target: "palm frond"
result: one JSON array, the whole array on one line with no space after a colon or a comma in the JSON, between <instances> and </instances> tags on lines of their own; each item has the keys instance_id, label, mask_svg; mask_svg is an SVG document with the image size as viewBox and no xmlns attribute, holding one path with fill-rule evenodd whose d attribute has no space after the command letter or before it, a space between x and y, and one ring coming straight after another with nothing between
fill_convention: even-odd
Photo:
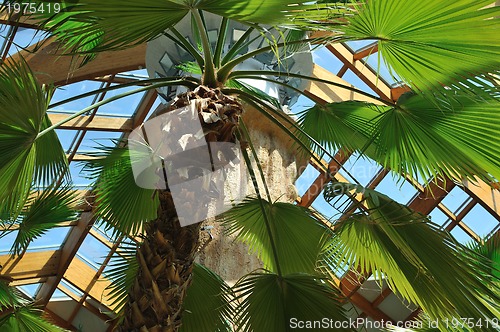
<instances>
[{"instance_id":1,"label":"palm frond","mask_svg":"<svg viewBox=\"0 0 500 332\"><path fill-rule=\"evenodd\" d=\"M156 218L159 204L159 199L154 189L148 189L142 188L137 185L135 180L130 157L130 153L141 153L138 151L132 151L125 147L109 148L103 146L99 152L91 153L92 156L99 157L86 163L84 168L84 172L88 172L90 178L95 180L96 208L96 214L106 221L107 229L111 229L115 232L127 235L137 235L142 229L143 223ZM141 160L141 156L134 159ZM144 155L143 158L148 158L148 155Z\"/></svg>"},{"instance_id":2,"label":"palm frond","mask_svg":"<svg viewBox=\"0 0 500 332\"><path fill-rule=\"evenodd\" d=\"M500 280L500 236L494 235L489 239L478 242L474 241L467 244L467 247L474 252L478 254L478 259L482 259L484 264L490 265L490 271L489 275L493 276L492 282Z\"/></svg>"},{"instance_id":3,"label":"palm frond","mask_svg":"<svg viewBox=\"0 0 500 332\"><path fill-rule=\"evenodd\" d=\"M20 308L15 308L13 312L2 317L0 317L0 328L2 331L17 332L61 332L66 330L56 326L45 320L41 316L42 311L29 307L18 307Z\"/></svg>"},{"instance_id":4,"label":"palm frond","mask_svg":"<svg viewBox=\"0 0 500 332\"><path fill-rule=\"evenodd\" d=\"M203 10L225 17L242 22L247 22L271 25L276 25L299 28L324 27L333 25L333 21L344 16L349 10L341 4L324 4L304 3L294 0L247 0L243 1L237 0L220 1L216 0L202 0L197 3L196 8Z\"/></svg>"},{"instance_id":5,"label":"palm frond","mask_svg":"<svg viewBox=\"0 0 500 332\"><path fill-rule=\"evenodd\" d=\"M224 214L224 224L227 228L228 233L235 234L238 239L249 245L251 251L256 252L267 268L273 271L278 271L275 260L270 236L274 239L280 268L283 274L301 272L314 273L318 256L324 246L328 230L309 214L308 210L296 205L280 202L271 203L263 199L253 199L249 198ZM270 225L271 236L268 231L264 218L264 212L267 215ZM265 212L261 207L262 202Z\"/></svg>"},{"instance_id":6,"label":"palm frond","mask_svg":"<svg viewBox=\"0 0 500 332\"><path fill-rule=\"evenodd\" d=\"M21 296L18 290L14 287L9 286L6 280L0 279L0 312L8 308L21 305L26 302Z\"/></svg>"},{"instance_id":7,"label":"palm frond","mask_svg":"<svg viewBox=\"0 0 500 332\"><path fill-rule=\"evenodd\" d=\"M479 93L473 98L458 91L452 92L443 89L440 106L422 93L403 100L399 104L392 107L375 105L362 102L354 102L333 103L322 106L318 105L306 111L300 116L299 123L303 130L319 142L334 149L342 146L352 151L359 151L386 167L400 174L408 174L425 179L439 175L460 179L465 176L473 180L477 176L488 182L496 178L500 178L500 162L497 157L500 153L500 138L497 133L500 129L499 101L487 92Z\"/></svg>"},{"instance_id":8,"label":"palm frond","mask_svg":"<svg viewBox=\"0 0 500 332\"><path fill-rule=\"evenodd\" d=\"M104 290L110 302L110 307L117 308L119 318L120 317L125 304L128 300L128 294L134 283L140 267L136 254L138 245L129 241L122 241L117 249L118 255L113 256L113 257L108 265L109 268L104 275L113 282Z\"/></svg>"},{"instance_id":9,"label":"palm frond","mask_svg":"<svg viewBox=\"0 0 500 332\"><path fill-rule=\"evenodd\" d=\"M16 287L9 286L7 281L1 278L0 279L0 331L19 332L61 332L66 330L60 328L43 319L41 316L42 311L33 308L29 301L24 297Z\"/></svg>"},{"instance_id":10,"label":"palm frond","mask_svg":"<svg viewBox=\"0 0 500 332\"><path fill-rule=\"evenodd\" d=\"M237 299L241 301L237 309L237 321L238 331L293 331L299 328L299 322L310 321L316 324L312 330L319 332L322 328L328 330L343 331L348 329L336 328L332 325L319 325L332 323L346 321L344 311L339 302L339 291L313 276L305 274L292 274L281 277L275 274L267 273L255 273L247 276L234 286L234 290L238 295Z\"/></svg>"},{"instance_id":11,"label":"palm frond","mask_svg":"<svg viewBox=\"0 0 500 332\"><path fill-rule=\"evenodd\" d=\"M194 264L193 275L193 280L187 291L187 294L183 304L184 311L182 319L181 332L211 331L222 332L232 331L229 327L232 321L234 308L231 303L233 296L231 288L215 273L202 265Z\"/></svg>"},{"instance_id":12,"label":"palm frond","mask_svg":"<svg viewBox=\"0 0 500 332\"><path fill-rule=\"evenodd\" d=\"M75 221L78 219L78 212L75 210L76 200L75 192L70 186L64 187L54 187L35 192L33 192L18 220L14 221L17 226L17 236L13 243L11 250L11 254L18 255L25 251L32 241L40 237L59 223ZM1 235L9 233L7 232Z\"/></svg>"},{"instance_id":13,"label":"palm frond","mask_svg":"<svg viewBox=\"0 0 500 332\"><path fill-rule=\"evenodd\" d=\"M0 156L0 205L8 204L13 217L17 216L23 207L28 195L33 180L41 184L49 184L59 176L67 172L67 159L54 131L38 139L36 138L39 133L50 125L46 112L53 88L39 85L25 61L19 61L0 64Z\"/></svg>"},{"instance_id":14,"label":"palm frond","mask_svg":"<svg viewBox=\"0 0 500 332\"><path fill-rule=\"evenodd\" d=\"M371 190L365 189L363 194L364 202L368 209L366 213L357 213L337 224L338 228L333 237L326 256L327 263L333 266L344 261L359 267L361 273L372 273L376 278L386 280L392 290L407 300L418 305L433 319L451 319L455 317L471 317L477 320L491 319L500 315L500 289L498 285L488 283L491 269L477 258L477 254L458 244L423 215L419 214L383 195ZM335 187L344 186L343 191L364 190L358 186L336 183Z\"/></svg>"},{"instance_id":15,"label":"palm frond","mask_svg":"<svg viewBox=\"0 0 500 332\"><path fill-rule=\"evenodd\" d=\"M378 41L378 49L382 58L394 75L399 75L411 88L423 90L435 88L460 81L467 85L467 78L486 73L498 72L500 53L500 36L497 32L499 28L498 18L500 7L483 8L491 4L491 0L427 1L410 1L378 0L376 1L362 1L358 8L358 13L348 18L349 25L339 29L344 31L346 39L374 39Z\"/></svg>"},{"instance_id":16,"label":"palm frond","mask_svg":"<svg viewBox=\"0 0 500 332\"><path fill-rule=\"evenodd\" d=\"M64 9L58 13L41 15L44 20L41 27L58 39L69 53L86 53L90 54L104 50L117 49L129 47L154 39L169 27L174 25L182 19L189 11L189 7L184 1L166 0L160 2L153 0L147 0L139 2L131 0L101 2L97 0L86 0L64 5ZM54 3L51 1L35 1L39 3Z\"/></svg>"},{"instance_id":17,"label":"palm frond","mask_svg":"<svg viewBox=\"0 0 500 332\"><path fill-rule=\"evenodd\" d=\"M97 0L86 0L63 5L63 10L48 16L47 14L42 15L43 23L41 27L56 37L70 53L85 53L89 54L86 61L92 59L92 54L105 50L125 48L145 42L153 39L177 23L193 9L204 10L231 19L247 22L265 24L276 24L287 22L289 26L309 26L307 25L326 26L325 20L341 17L345 14L346 10L343 6L335 7L324 5L306 5L299 3L295 0L248 0L244 1L234 0L221 2L217 0L207 0L197 1L165 0L161 2L153 0L147 0L139 2L131 0L101 2ZM54 1L33 1L26 1L38 4L50 4ZM322 25L319 24L318 20L323 20ZM15 0L7 0L12 4Z\"/></svg>"}]
</instances>

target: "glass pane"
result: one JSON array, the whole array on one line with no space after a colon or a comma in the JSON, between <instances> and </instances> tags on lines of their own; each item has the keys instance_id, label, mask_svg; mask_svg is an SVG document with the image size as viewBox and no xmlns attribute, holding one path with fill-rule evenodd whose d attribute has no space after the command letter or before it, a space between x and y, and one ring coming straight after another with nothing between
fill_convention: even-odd
<instances>
[{"instance_id":1,"label":"glass pane","mask_svg":"<svg viewBox=\"0 0 500 332\"><path fill-rule=\"evenodd\" d=\"M456 186L446 195L446 196L442 201L442 202L447 208L453 212L457 211L457 210L465 201L469 196L460 187Z\"/></svg>"},{"instance_id":2,"label":"glass pane","mask_svg":"<svg viewBox=\"0 0 500 332\"><path fill-rule=\"evenodd\" d=\"M406 180L402 180L398 178L394 178L393 174L388 174L376 188L377 191L382 193L388 196L394 200L402 204L407 204L417 192L416 188Z\"/></svg>"},{"instance_id":3,"label":"glass pane","mask_svg":"<svg viewBox=\"0 0 500 332\"><path fill-rule=\"evenodd\" d=\"M51 104L62 101L75 96L98 89L104 86L103 83L99 82L87 80L63 86L57 88L51 101ZM96 95L92 95L87 97L83 98L55 107L51 107L51 109L73 113L81 110L89 106L96 101Z\"/></svg>"},{"instance_id":4,"label":"glass pane","mask_svg":"<svg viewBox=\"0 0 500 332\"><path fill-rule=\"evenodd\" d=\"M483 238L491 232L494 228L498 226L498 221L485 209L481 205L477 204L463 219L463 222L475 232L479 237Z\"/></svg>"},{"instance_id":5,"label":"glass pane","mask_svg":"<svg viewBox=\"0 0 500 332\"><path fill-rule=\"evenodd\" d=\"M296 181L295 184L296 187L300 196L303 196L304 194L309 188L320 174L318 170L316 170L310 163ZM323 188L317 188L317 190L321 190Z\"/></svg>"}]
</instances>

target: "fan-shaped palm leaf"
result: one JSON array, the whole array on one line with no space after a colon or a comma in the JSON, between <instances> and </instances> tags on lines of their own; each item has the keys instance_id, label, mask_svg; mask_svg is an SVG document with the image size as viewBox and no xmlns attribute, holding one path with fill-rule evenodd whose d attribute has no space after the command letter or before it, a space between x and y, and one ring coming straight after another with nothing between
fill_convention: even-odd
<instances>
[{"instance_id":1,"label":"fan-shaped palm leaf","mask_svg":"<svg viewBox=\"0 0 500 332\"><path fill-rule=\"evenodd\" d=\"M500 311L498 286L488 284L489 278L483 277L490 274L490 267L477 258L477 254L459 245L425 217L375 191L365 190L363 196L368 209L367 213L356 213L346 220L338 223L338 230L333 237L327 256L327 261L332 265L346 261L358 266L362 273L373 273L378 278L386 280L392 289L406 299L417 304L433 319L450 319L454 317L471 317L477 320L498 317ZM337 183L336 186L344 186L344 191L361 188L350 185Z\"/></svg>"},{"instance_id":2,"label":"fan-shaped palm leaf","mask_svg":"<svg viewBox=\"0 0 500 332\"><path fill-rule=\"evenodd\" d=\"M0 312L7 308L24 304L26 302L21 296L18 290L14 287L10 287L6 281L0 278Z\"/></svg>"},{"instance_id":3,"label":"fan-shaped palm leaf","mask_svg":"<svg viewBox=\"0 0 500 332\"><path fill-rule=\"evenodd\" d=\"M17 308L12 312L3 317L0 317L0 328L2 331L17 332L57 332L68 331L54 325L40 317L41 311L28 307L21 307Z\"/></svg>"},{"instance_id":4,"label":"fan-shaped palm leaf","mask_svg":"<svg viewBox=\"0 0 500 332\"><path fill-rule=\"evenodd\" d=\"M54 187L32 193L19 217L9 223L11 226L16 225L17 235L11 249L11 253L17 255L21 254L33 240L40 237L47 231L56 226L58 223L76 221L78 216L76 209L75 211L76 199L75 192L69 187ZM9 233L9 230L1 233L0 238Z\"/></svg>"},{"instance_id":5,"label":"fan-shaped palm leaf","mask_svg":"<svg viewBox=\"0 0 500 332\"><path fill-rule=\"evenodd\" d=\"M266 267L274 271L278 271L277 264L284 274L303 272L314 273L318 255L324 247L326 236L328 230L309 214L307 209L292 204L279 202L271 203L263 199L248 199L233 208L226 213L224 223L227 227L227 231L231 234L236 234L237 238L249 245L251 251L255 251L262 260ZM271 234L268 233L265 220L267 216ZM270 235L274 241L276 253L272 247ZM274 261L276 254L278 262ZM260 206L262 202L264 209Z\"/></svg>"},{"instance_id":6,"label":"fan-shaped palm leaf","mask_svg":"<svg viewBox=\"0 0 500 332\"><path fill-rule=\"evenodd\" d=\"M130 158L130 153L142 153L138 151L132 151L125 147L110 148L102 147L102 151L90 154L98 158L88 162L84 168L84 172L89 172L89 178L96 180L95 188L96 200L96 214L106 221L107 227L126 235L131 235L138 234L142 229L143 223L156 218L159 201L154 189L145 189L140 187L136 184ZM140 156L133 160L142 160ZM144 158L150 158L145 153Z\"/></svg>"},{"instance_id":7,"label":"fan-shaped palm leaf","mask_svg":"<svg viewBox=\"0 0 500 332\"><path fill-rule=\"evenodd\" d=\"M50 126L50 121L47 116L46 112L53 89L39 84L24 61L16 63L10 62L0 65L0 156L0 205L7 204L13 217L17 216L23 207L28 195L33 179L38 183L47 184L67 171L67 159L54 131L40 137L36 137L42 130Z\"/></svg>"},{"instance_id":8,"label":"fan-shaped palm leaf","mask_svg":"<svg viewBox=\"0 0 500 332\"><path fill-rule=\"evenodd\" d=\"M231 288L217 275L202 265L195 264L193 271L193 279L192 283L188 289L186 298L183 305L184 310L182 321L182 325L180 331L185 332L210 331L220 332L231 331L229 327L234 314L231 302L233 296Z\"/></svg>"},{"instance_id":9,"label":"fan-shaped palm leaf","mask_svg":"<svg viewBox=\"0 0 500 332\"><path fill-rule=\"evenodd\" d=\"M459 81L466 82L466 78L476 75L498 71L500 55L500 39L498 18L500 7L484 8L493 2L489 0L429 1L396 0L379 0L375 1L362 1L358 9L358 13L348 18L350 24L344 29L347 39L378 39L378 49L383 59L391 70L412 87L418 89L434 88Z\"/></svg>"},{"instance_id":10,"label":"fan-shaped palm leaf","mask_svg":"<svg viewBox=\"0 0 500 332\"><path fill-rule=\"evenodd\" d=\"M7 282L0 277L0 331L19 332L61 332L65 330L53 325L49 322L40 317L41 311L31 307L28 300L14 287L8 285L8 280Z\"/></svg>"},{"instance_id":11,"label":"fan-shaped palm leaf","mask_svg":"<svg viewBox=\"0 0 500 332\"><path fill-rule=\"evenodd\" d=\"M352 330L347 327L334 327L334 325L327 325L333 322L346 322L344 311L339 302L339 291L310 275L304 274L293 274L282 277L272 273L260 273L247 276L235 286L235 292L239 293L238 298L241 302L237 309L237 320L238 331L294 331L300 327L305 328L304 321L312 322L316 321L312 331L330 330L341 331Z\"/></svg>"},{"instance_id":12,"label":"fan-shaped palm leaf","mask_svg":"<svg viewBox=\"0 0 500 332\"><path fill-rule=\"evenodd\" d=\"M500 178L500 162L497 156L500 154L500 137L498 133L500 122L499 101L484 92L475 97L465 96L461 93L443 90L442 103L438 106L422 93L403 100L395 107L374 105L362 102L353 102L335 103L313 107L300 116L299 124L304 130L319 142L333 148L344 147L348 149L361 151L385 167L401 174L410 174L415 177L420 176L425 179L440 174L459 179L464 175L472 179L477 176L488 182L495 178Z\"/></svg>"},{"instance_id":13,"label":"fan-shaped palm leaf","mask_svg":"<svg viewBox=\"0 0 500 332\"><path fill-rule=\"evenodd\" d=\"M47 13L44 14L42 27L57 37L70 52L89 53L112 49L118 49L145 42L153 39L178 22L192 10L200 9L225 17L245 22L268 24L287 24L296 26L311 25L328 25L326 21L343 16L346 11L344 6L303 4L294 0L232 0L228 1L210 0L193 1L189 0L165 0L160 2L153 0L144 0L140 2L129 0L114 1L109 0L104 3L98 0L83 0L70 4L63 5L64 9L47 17ZM26 2L52 4L53 1L34 1ZM14 0L8 0L4 2L13 4Z\"/></svg>"},{"instance_id":14,"label":"fan-shaped palm leaf","mask_svg":"<svg viewBox=\"0 0 500 332\"><path fill-rule=\"evenodd\" d=\"M121 315L124 305L128 300L128 294L134 283L140 267L136 256L137 252L137 244L126 241L122 241L117 250L119 254L114 256L108 265L108 269L105 273L105 276L113 282L106 288L106 295L110 301L109 307L116 308L115 311L119 312L119 316Z\"/></svg>"},{"instance_id":15,"label":"fan-shaped palm leaf","mask_svg":"<svg viewBox=\"0 0 500 332\"><path fill-rule=\"evenodd\" d=\"M498 234L493 236L489 239L482 242L482 243L474 241L466 246L478 254L480 259L482 258L484 263L491 266L491 270L489 275L495 276L492 281L496 281L500 280L500 237Z\"/></svg>"}]
</instances>

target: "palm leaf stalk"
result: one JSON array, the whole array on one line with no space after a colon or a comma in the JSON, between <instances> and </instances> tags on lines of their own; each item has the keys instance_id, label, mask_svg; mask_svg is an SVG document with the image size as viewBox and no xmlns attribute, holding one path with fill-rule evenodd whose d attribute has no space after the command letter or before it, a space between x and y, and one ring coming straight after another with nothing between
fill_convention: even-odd
<instances>
[{"instance_id":1,"label":"palm leaf stalk","mask_svg":"<svg viewBox=\"0 0 500 332\"><path fill-rule=\"evenodd\" d=\"M151 40L164 33L193 57L195 64L182 67L198 69L202 79L175 77L151 80L135 92L171 85L185 85L191 90L179 96L167 111L195 102L200 119L208 114L218 116L218 121L201 124L206 142L237 142L236 137L249 139L248 131L239 121L245 107L252 105L309 153L311 149L324 153L333 148L344 147L370 157L402 176L432 175L493 181L499 178L497 156L500 152L497 87L490 84L498 72L499 36L496 32L499 7L485 8L489 1L465 0L416 4L410 1L376 0L352 4L271 0L134 1L128 0L118 3L113 1L84 0L65 4L61 13L42 14L40 26L55 37L67 53L84 57L83 66L100 52L130 47ZM250 141L251 154L243 152L258 197L247 199L223 216L230 233L248 245L264 262L264 269L243 277L232 290L209 271L193 264L199 241L199 223L181 228L170 189L147 189L137 186L132 169L130 149L104 149L87 168L95 182L96 213L115 234L143 237L135 253L134 278L128 270L114 293L123 305L123 319L117 329L124 331L164 331L227 330L230 322L242 331L288 331L290 318L319 319L325 317L346 320L339 303L339 290L324 280L323 268L334 270L348 262L361 266L367 271L377 270L401 296L420 305L433 318L453 318L457 314L479 318L490 318L498 314L498 293L481 283L492 275L491 269L478 262L477 255L455 245L433 225L384 196L367 192L368 213L349 217L334 231L314 218L305 208L261 198L257 178L264 178L262 168L253 170L251 158L258 159ZM53 130L63 123L50 124L46 115L52 89L40 87L24 64L2 65L0 104L0 151L7 156L0 161L0 205L9 214L8 224L16 222L26 207L34 173L37 181L48 185L68 168L62 150L46 148L60 145ZM271 50L280 65L290 54L313 41L346 41L377 39L379 55L394 76L406 82L414 91L393 104L354 88L286 71L244 71L235 69L244 61ZM385 106L358 102L318 105L305 111L296 123L282 113L279 104L237 81L244 78L270 80L274 75L326 83L370 96ZM247 24L248 29L227 51L223 53L229 19ZM213 49L204 25L203 12L222 16L221 28ZM200 48L173 27L187 15L192 17ZM206 314L195 315L203 301L202 284L209 285L216 320L209 320ZM28 230L13 251L24 250L32 237L40 236L49 224L33 227L27 221ZM246 54L239 54L254 41L250 36L256 30L272 42ZM448 277L452 271L474 285L473 289L460 293ZM326 30L333 36L316 40L306 39L303 31ZM265 25L274 25L277 31L296 30L278 38L266 33ZM95 104L71 116L66 121L101 105ZM450 268L446 271L436 268L436 261ZM133 266L125 261L115 272ZM367 238L373 245L369 251L364 245ZM18 106L19 112L7 112L13 105ZM278 82L292 90L297 89L286 83ZM227 110L228 116L221 116L220 109ZM189 317L190 323L183 324L183 317ZM103 103L129 95L123 94ZM184 203L192 203L187 195ZM70 98L66 102L88 95ZM4 5L16 2L5 0Z\"/></svg>"}]
</instances>

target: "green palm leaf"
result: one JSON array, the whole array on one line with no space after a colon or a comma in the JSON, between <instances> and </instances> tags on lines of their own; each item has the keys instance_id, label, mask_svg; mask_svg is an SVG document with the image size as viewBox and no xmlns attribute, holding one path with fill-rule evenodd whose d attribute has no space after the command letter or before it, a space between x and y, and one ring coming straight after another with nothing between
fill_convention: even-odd
<instances>
[{"instance_id":1,"label":"green palm leaf","mask_svg":"<svg viewBox=\"0 0 500 332\"><path fill-rule=\"evenodd\" d=\"M10 222L10 225L17 225L17 235L11 249L11 254L18 255L25 251L33 240L40 237L47 231L55 227L58 223L76 221L78 218L78 214L74 208L76 204L76 196L74 190L70 187L55 187L46 189L41 191L33 192L19 218ZM1 233L0 238L8 234L9 231Z\"/></svg>"},{"instance_id":2,"label":"green palm leaf","mask_svg":"<svg viewBox=\"0 0 500 332\"><path fill-rule=\"evenodd\" d=\"M490 266L490 275L494 276L493 281L500 280L500 236L494 234L490 239L486 240L481 243L474 241L468 244L467 243L467 247L478 254L479 259L483 259L484 263Z\"/></svg>"},{"instance_id":3,"label":"green palm leaf","mask_svg":"<svg viewBox=\"0 0 500 332\"><path fill-rule=\"evenodd\" d=\"M225 1L215 0L202 0L197 3L196 8L203 10L225 17L243 22L249 22L262 24L299 27L300 26L306 27L310 26L323 27L328 26L332 20L342 17L347 11L345 7L338 3L328 4L314 4L313 2L305 3L295 0L229 0Z\"/></svg>"},{"instance_id":4,"label":"green palm leaf","mask_svg":"<svg viewBox=\"0 0 500 332\"><path fill-rule=\"evenodd\" d=\"M194 264L192 284L189 286L183 306L184 310L180 332L216 331L214 332L232 331L228 327L233 317L233 309L231 303L233 295L230 287L215 273L202 265Z\"/></svg>"},{"instance_id":5,"label":"green palm leaf","mask_svg":"<svg viewBox=\"0 0 500 332\"><path fill-rule=\"evenodd\" d=\"M64 10L49 17L44 13L42 27L60 40L68 52L75 53L92 53L106 50L123 48L142 43L153 39L177 23L193 9L203 10L232 19L247 22L265 24L281 24L298 26L316 25L325 26L327 20L343 16L346 8L323 5L302 4L294 0L231 0L227 1L211 0L164 0L160 2L155 0L144 0L139 2L132 0L109 1L103 2L99 0L82 0L65 6ZM53 4L53 1L33 1L25 1L35 3ZM8 0L12 4L15 0ZM92 55L86 59L92 59Z\"/></svg>"},{"instance_id":6,"label":"green palm leaf","mask_svg":"<svg viewBox=\"0 0 500 332\"><path fill-rule=\"evenodd\" d=\"M137 254L137 244L126 241L122 241L117 249L118 255L113 256L113 257L108 265L109 269L105 272L105 276L113 282L106 288L107 296L111 303L108 307L117 308L118 316L122 316L122 310L125 304L128 300L128 294L134 283L140 267L136 254Z\"/></svg>"},{"instance_id":7,"label":"green palm leaf","mask_svg":"<svg viewBox=\"0 0 500 332\"><path fill-rule=\"evenodd\" d=\"M45 14L45 21L41 26L55 36L70 52L94 52L112 49L118 49L142 43L155 38L169 27L177 23L189 12L189 8L183 1L171 0L157 1L153 0L135 1L131 0L111 1L86 0L67 5L64 10L49 17ZM52 1L35 1L39 3L52 3Z\"/></svg>"},{"instance_id":8,"label":"green palm leaf","mask_svg":"<svg viewBox=\"0 0 500 332\"><path fill-rule=\"evenodd\" d=\"M228 233L235 234L238 239L249 245L251 251L256 252L267 268L278 272L277 263L283 274L302 272L315 273L318 256L324 246L328 230L309 214L307 209L292 204L279 202L271 203L263 199L247 199L224 214L224 224L227 228ZM266 226L264 212L268 218L271 235ZM272 246L270 236L274 239L276 254ZM275 253L278 259L278 264L274 258ZM264 210L260 207L262 202Z\"/></svg>"},{"instance_id":9,"label":"green palm leaf","mask_svg":"<svg viewBox=\"0 0 500 332\"><path fill-rule=\"evenodd\" d=\"M368 208L367 213L356 213L346 220L338 223L338 229L327 252L327 263L332 266L345 261L359 267L362 273L372 273L376 278L385 279L394 291L407 300L419 305L432 319L451 319L455 317L470 317L483 320L498 317L500 308L499 287L489 283L490 267L477 258L476 254L458 244L425 217L383 195L371 190L365 190L363 195L364 201ZM336 183L335 188L343 187L344 192L355 189L359 191L364 189L353 185Z\"/></svg>"},{"instance_id":10,"label":"green palm leaf","mask_svg":"<svg viewBox=\"0 0 500 332\"><path fill-rule=\"evenodd\" d=\"M275 274L266 273L248 275L234 287L241 303L237 309L237 321L238 331L293 331L298 329L298 321L338 322L347 321L339 301L339 291L310 275L304 274L293 274L281 277ZM322 328L317 326L309 330L315 331L330 330L340 331L351 330L347 328L336 328L328 325Z\"/></svg>"},{"instance_id":11,"label":"green palm leaf","mask_svg":"<svg viewBox=\"0 0 500 332\"><path fill-rule=\"evenodd\" d=\"M96 214L105 220L108 228L126 235L137 235L142 229L143 223L156 218L159 201L154 189L146 189L139 187L136 183L130 159L130 153L141 153L137 151L131 151L125 147L110 148L102 147L102 151L89 154L97 158L87 162L84 171L88 172L90 178L96 181L94 191L96 195ZM141 156L137 156L134 160L142 160ZM144 154L143 158L149 158L148 154Z\"/></svg>"},{"instance_id":12,"label":"green palm leaf","mask_svg":"<svg viewBox=\"0 0 500 332\"><path fill-rule=\"evenodd\" d=\"M0 277L0 331L17 332L59 332L66 331L46 321L40 317L41 311L30 306L29 301L24 298L17 288L8 285L8 280L6 281Z\"/></svg>"},{"instance_id":13,"label":"green palm leaf","mask_svg":"<svg viewBox=\"0 0 500 332\"><path fill-rule=\"evenodd\" d=\"M21 305L26 302L21 296L18 290L14 287L10 287L6 281L0 277L0 312L9 307Z\"/></svg>"},{"instance_id":14,"label":"green palm leaf","mask_svg":"<svg viewBox=\"0 0 500 332\"><path fill-rule=\"evenodd\" d=\"M345 35L348 39L378 39L378 48L381 56L390 69L412 87L418 89L438 88L443 84L447 85L459 81L466 82L465 78L491 72L498 72L500 55L500 39L498 19L491 19L499 15L500 7L481 9L493 2L489 0L430 1L394 0L379 0L375 1L363 1L359 8L359 12L348 19L350 24L344 29Z\"/></svg>"},{"instance_id":15,"label":"green palm leaf","mask_svg":"<svg viewBox=\"0 0 500 332\"><path fill-rule=\"evenodd\" d=\"M9 210L14 218L22 208L29 192L33 180L39 184L48 184L67 171L67 159L54 131L52 131L41 137L37 137L42 130L50 126L50 121L45 113L54 88L44 86L40 86L24 61L16 63L10 62L0 65L0 156L0 205L9 205Z\"/></svg>"},{"instance_id":16,"label":"green palm leaf","mask_svg":"<svg viewBox=\"0 0 500 332\"><path fill-rule=\"evenodd\" d=\"M323 106L316 106L306 111L299 119L300 126L320 143L336 149L342 146L352 151L358 150L387 168L391 169L400 174L408 174L426 179L439 174L458 179L465 176L473 180L476 175L488 182L495 178L500 178L500 161L497 157L500 153L500 122L499 101L483 93L474 97L466 96L462 93L443 90L442 102L439 106L422 94L402 99L401 103L392 107L388 106L380 106L362 102L354 102L334 103Z\"/></svg>"},{"instance_id":17,"label":"green palm leaf","mask_svg":"<svg viewBox=\"0 0 500 332\"><path fill-rule=\"evenodd\" d=\"M0 317L0 328L2 331L17 332L57 332L68 331L54 325L40 317L41 311L28 307L19 307L21 308L16 308L13 312L3 317Z\"/></svg>"}]
</instances>

